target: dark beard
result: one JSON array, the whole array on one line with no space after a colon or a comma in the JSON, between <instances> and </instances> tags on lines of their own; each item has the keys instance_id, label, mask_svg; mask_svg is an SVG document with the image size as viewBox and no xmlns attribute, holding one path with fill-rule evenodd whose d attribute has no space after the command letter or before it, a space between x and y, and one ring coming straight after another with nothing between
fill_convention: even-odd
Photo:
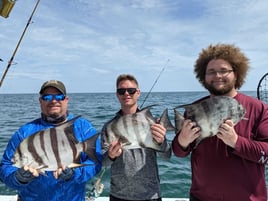
<instances>
[{"instance_id":1,"label":"dark beard","mask_svg":"<svg viewBox=\"0 0 268 201\"><path fill-rule=\"evenodd\" d=\"M228 85L220 89L215 89L212 85L205 83L204 82L204 86L210 93L211 94L218 96L224 95L230 93L233 88L232 86Z\"/></svg>"}]
</instances>

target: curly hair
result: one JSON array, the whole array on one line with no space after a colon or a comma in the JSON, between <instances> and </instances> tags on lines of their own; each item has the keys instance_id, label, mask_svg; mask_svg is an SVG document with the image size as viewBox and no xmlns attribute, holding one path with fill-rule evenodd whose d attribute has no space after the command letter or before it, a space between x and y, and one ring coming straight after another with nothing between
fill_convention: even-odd
<instances>
[{"instance_id":1,"label":"curly hair","mask_svg":"<svg viewBox=\"0 0 268 201\"><path fill-rule=\"evenodd\" d=\"M214 45L209 45L206 49L202 49L202 52L200 53L198 58L194 66L194 71L196 75L196 77L204 87L206 69L209 62L214 59L222 59L228 62L229 62L233 69L237 79L236 78L235 88L238 89L244 84L245 80L249 67L249 59L241 52L240 48L230 44L218 44Z\"/></svg>"}]
</instances>

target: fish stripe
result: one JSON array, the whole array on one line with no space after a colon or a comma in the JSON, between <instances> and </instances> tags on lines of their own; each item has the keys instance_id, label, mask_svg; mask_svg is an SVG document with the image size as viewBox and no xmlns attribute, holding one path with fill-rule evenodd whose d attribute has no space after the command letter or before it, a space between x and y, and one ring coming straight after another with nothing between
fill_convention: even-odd
<instances>
[{"instance_id":1,"label":"fish stripe","mask_svg":"<svg viewBox=\"0 0 268 201\"><path fill-rule=\"evenodd\" d=\"M147 124L151 124L150 123L149 119L148 121L149 115L147 119L147 114L149 111L148 109L146 112L146 115L144 116L139 115L140 116L136 115L135 116L136 118L140 118L141 118L141 122L140 126L142 127L142 130L146 130L146 127L149 125ZM137 129L135 129L136 131L134 132L137 132L137 139L139 143L140 146L145 148L146 146L143 142L141 134L142 134L142 131L139 131L139 126L134 127ZM143 120L144 118L145 120L145 121Z\"/></svg>"},{"instance_id":2,"label":"fish stripe","mask_svg":"<svg viewBox=\"0 0 268 201\"><path fill-rule=\"evenodd\" d=\"M127 129L128 131L128 119L126 118L121 119L123 120L122 123L123 123L124 131L124 133ZM133 125L129 125L132 126L133 128ZM132 121L132 123L133 123L133 122ZM121 132L122 132L122 131L121 130Z\"/></svg>"},{"instance_id":3,"label":"fish stripe","mask_svg":"<svg viewBox=\"0 0 268 201\"><path fill-rule=\"evenodd\" d=\"M21 146L19 146L17 150L19 155L19 159L22 160L22 153Z\"/></svg>"},{"instance_id":4,"label":"fish stripe","mask_svg":"<svg viewBox=\"0 0 268 201\"><path fill-rule=\"evenodd\" d=\"M74 137L73 132L71 127L66 127L64 130L65 135L69 145L70 145L70 146L72 150L74 160L75 159L77 158L78 151L75 145L75 141L77 141Z\"/></svg>"},{"instance_id":5,"label":"fish stripe","mask_svg":"<svg viewBox=\"0 0 268 201\"><path fill-rule=\"evenodd\" d=\"M119 132L120 134L119 128L118 124L119 125L122 123L118 120L120 119L117 119L113 122L111 122L111 127L110 128L116 139L118 139L120 137ZM112 138L112 135L110 135L109 138ZM115 140L114 138L113 140Z\"/></svg>"},{"instance_id":6,"label":"fish stripe","mask_svg":"<svg viewBox=\"0 0 268 201\"><path fill-rule=\"evenodd\" d=\"M44 134L46 132L42 131L40 133L40 142L41 150L43 150L43 152L44 152L47 159L48 159L48 154L47 154L45 145Z\"/></svg>"},{"instance_id":7,"label":"fish stripe","mask_svg":"<svg viewBox=\"0 0 268 201\"><path fill-rule=\"evenodd\" d=\"M39 155L34 144L35 136L36 135L31 135L28 139L28 149L29 151L32 155L35 161L40 165L44 164L43 163L43 160L42 159ZM29 162L31 163L32 161L28 161L29 164Z\"/></svg>"},{"instance_id":8,"label":"fish stripe","mask_svg":"<svg viewBox=\"0 0 268 201\"><path fill-rule=\"evenodd\" d=\"M50 137L52 150L54 154L58 167L61 167L62 166L61 161L61 160L58 147L58 140L56 130L55 128L51 128L50 131Z\"/></svg>"}]
</instances>

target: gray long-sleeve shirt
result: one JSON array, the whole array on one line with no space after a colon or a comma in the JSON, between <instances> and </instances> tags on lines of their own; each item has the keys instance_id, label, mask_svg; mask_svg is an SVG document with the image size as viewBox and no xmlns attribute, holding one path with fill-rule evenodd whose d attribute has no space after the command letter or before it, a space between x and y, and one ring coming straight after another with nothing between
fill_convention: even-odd
<instances>
[{"instance_id":1,"label":"gray long-sleeve shirt","mask_svg":"<svg viewBox=\"0 0 268 201\"><path fill-rule=\"evenodd\" d=\"M109 144L102 140L103 158L103 165L107 166L111 165L110 172L111 177L110 186L110 194L117 198L129 200L143 200L156 199L161 197L160 182L157 161L157 153L155 150L147 148L127 149L123 149L122 154L113 161L108 157L108 152ZM169 143L165 140L161 146L163 152L159 152L160 156L167 159L171 158L171 149ZM106 134L106 124L103 128L102 132L102 136ZM120 113L117 113L116 119L120 116Z\"/></svg>"}]
</instances>

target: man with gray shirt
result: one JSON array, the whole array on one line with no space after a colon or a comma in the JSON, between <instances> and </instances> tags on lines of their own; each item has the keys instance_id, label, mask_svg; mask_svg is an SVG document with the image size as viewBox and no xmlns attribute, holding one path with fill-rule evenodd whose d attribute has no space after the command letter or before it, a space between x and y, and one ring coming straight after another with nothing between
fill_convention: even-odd
<instances>
[{"instance_id":1,"label":"man with gray shirt","mask_svg":"<svg viewBox=\"0 0 268 201\"><path fill-rule=\"evenodd\" d=\"M147 201L161 201L160 181L157 162L157 153L155 150L148 148L122 149L122 144L117 140L110 143L106 141L105 135L107 135L107 124L115 119L127 114L133 114L139 111L137 101L140 95L140 91L138 87L138 82L134 76L127 74L123 74L118 76L116 85L117 89L117 97L121 105L121 109L120 110L113 119L105 124L102 130L102 132L103 166L111 165L110 173L111 177L110 188L110 201L128 201L132 200ZM165 137L166 133L166 129L161 125L157 123L150 126L153 139L161 146L163 152L159 152L162 157L169 159L171 156L171 148Z\"/></svg>"}]
</instances>

